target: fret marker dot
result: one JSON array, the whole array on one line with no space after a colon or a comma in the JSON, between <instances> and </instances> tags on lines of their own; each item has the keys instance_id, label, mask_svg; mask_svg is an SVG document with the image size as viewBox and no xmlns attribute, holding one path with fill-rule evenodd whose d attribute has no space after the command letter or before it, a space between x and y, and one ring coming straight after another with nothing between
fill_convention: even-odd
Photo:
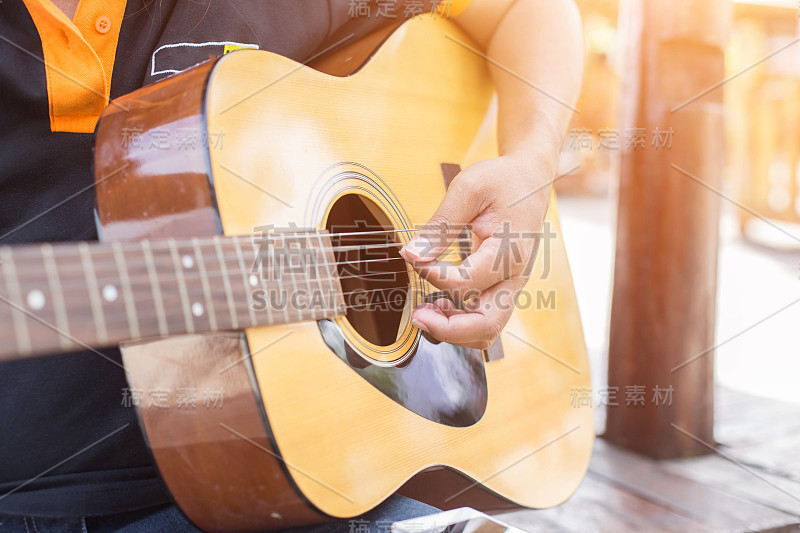
<instances>
[{"instance_id":1,"label":"fret marker dot","mask_svg":"<svg viewBox=\"0 0 800 533\"><path fill-rule=\"evenodd\" d=\"M203 305L198 302L196 302L192 304L191 309L192 313L195 317L199 317L203 315L204 311Z\"/></svg>"},{"instance_id":2,"label":"fret marker dot","mask_svg":"<svg viewBox=\"0 0 800 533\"><path fill-rule=\"evenodd\" d=\"M194 259L189 255L183 255L181 259L182 266L186 269L191 269L194 265Z\"/></svg>"},{"instance_id":3,"label":"fret marker dot","mask_svg":"<svg viewBox=\"0 0 800 533\"><path fill-rule=\"evenodd\" d=\"M27 302L29 307L35 310L40 310L44 308L46 301L44 294L40 290L36 289L29 292L27 296Z\"/></svg>"},{"instance_id":4,"label":"fret marker dot","mask_svg":"<svg viewBox=\"0 0 800 533\"><path fill-rule=\"evenodd\" d=\"M118 292L115 286L110 284L108 284L103 287L102 291L102 295L104 299L108 302L115 302L118 296Z\"/></svg>"},{"instance_id":5,"label":"fret marker dot","mask_svg":"<svg viewBox=\"0 0 800 533\"><path fill-rule=\"evenodd\" d=\"M249 283L252 287L256 287L258 284L258 278L255 274L251 274L249 277Z\"/></svg>"}]
</instances>

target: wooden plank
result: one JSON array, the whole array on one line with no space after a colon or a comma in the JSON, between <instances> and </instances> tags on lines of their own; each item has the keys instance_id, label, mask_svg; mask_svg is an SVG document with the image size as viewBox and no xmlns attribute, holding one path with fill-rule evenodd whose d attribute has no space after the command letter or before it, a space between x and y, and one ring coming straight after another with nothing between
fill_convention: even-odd
<instances>
[{"instance_id":1,"label":"wooden plank","mask_svg":"<svg viewBox=\"0 0 800 533\"><path fill-rule=\"evenodd\" d=\"M615 447L599 439L595 447L595 454L590 465L590 472L639 496L716 529L728 531L758 531L775 529L800 523L796 517L764 505L735 496L659 468L658 462Z\"/></svg>"},{"instance_id":2,"label":"wooden plank","mask_svg":"<svg viewBox=\"0 0 800 533\"><path fill-rule=\"evenodd\" d=\"M497 515L499 519L528 533L551 533L564 531L559 524L548 519L550 517L544 515L550 510L524 510L505 514Z\"/></svg>"},{"instance_id":3,"label":"wooden plank","mask_svg":"<svg viewBox=\"0 0 800 533\"><path fill-rule=\"evenodd\" d=\"M788 403L732 391L722 388L718 388L715 393L722 395L718 400L719 404L715 410L715 421L720 422L728 422L732 420L744 420L760 418L765 412L772 413L800 413L800 406Z\"/></svg>"},{"instance_id":4,"label":"wooden plank","mask_svg":"<svg viewBox=\"0 0 800 533\"><path fill-rule=\"evenodd\" d=\"M721 451L748 460L767 483L718 455L665 461L654 461L618 448L603 441L598 441L587 478L571 499L557 508L535 511L522 511L502 515L505 520L529 532L584 531L697 531L712 530L743 531L797 531L800 512L800 492L800 481L789 479L783 470L792 470L800 456L800 443L790 436L799 418L800 407L719 388L716 410L722 414L715 429L721 436L734 435L736 447L732 450L722 446ZM778 475L759 468L759 463L776 470ZM769 482L789 493L780 492ZM781 437L770 443L772 436Z\"/></svg>"},{"instance_id":5,"label":"wooden plank","mask_svg":"<svg viewBox=\"0 0 800 533\"><path fill-rule=\"evenodd\" d=\"M763 443L788 438L800 434L800 413L771 414L767 411L761 418L753 417L736 421L721 422L716 425L714 435L717 442L732 448L752 446L758 446Z\"/></svg>"},{"instance_id":6,"label":"wooden plank","mask_svg":"<svg viewBox=\"0 0 800 533\"><path fill-rule=\"evenodd\" d=\"M726 387L719 386L714 389L715 401L715 415L719 415L723 412L734 412L739 406L743 406L751 404L754 398L752 395Z\"/></svg>"},{"instance_id":7,"label":"wooden plank","mask_svg":"<svg viewBox=\"0 0 800 533\"><path fill-rule=\"evenodd\" d=\"M726 398L725 403L715 408L715 437L716 441L731 447L737 447L741 445L755 445L759 443L771 441L789 436L800 434L800 406L772 400L719 389L720 393Z\"/></svg>"},{"instance_id":8,"label":"wooden plank","mask_svg":"<svg viewBox=\"0 0 800 533\"><path fill-rule=\"evenodd\" d=\"M756 471L764 480L760 479L733 463L717 455L661 462L659 466L665 470L681 476L715 488L723 492L771 507L796 516L800 516L800 482L795 481L760 470Z\"/></svg>"},{"instance_id":9,"label":"wooden plank","mask_svg":"<svg viewBox=\"0 0 800 533\"><path fill-rule=\"evenodd\" d=\"M726 452L732 457L748 465L759 467L772 473L800 481L800 433L790 436L756 443L750 446L743 446L732 448Z\"/></svg>"},{"instance_id":10,"label":"wooden plank","mask_svg":"<svg viewBox=\"0 0 800 533\"><path fill-rule=\"evenodd\" d=\"M616 533L622 531L641 531L684 532L711 531L708 527L659 505L646 500L611 484L599 476L589 473L573 497L564 504L555 508L535 511L528 510L505 514L499 518L526 531L581 533L590 531Z\"/></svg>"}]
</instances>

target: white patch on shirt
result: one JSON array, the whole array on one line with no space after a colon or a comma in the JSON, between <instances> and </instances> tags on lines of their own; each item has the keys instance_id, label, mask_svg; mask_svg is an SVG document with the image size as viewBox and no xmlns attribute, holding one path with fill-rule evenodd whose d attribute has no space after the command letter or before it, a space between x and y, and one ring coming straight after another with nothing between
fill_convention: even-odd
<instances>
[{"instance_id":1,"label":"white patch on shirt","mask_svg":"<svg viewBox=\"0 0 800 533\"><path fill-rule=\"evenodd\" d=\"M229 45L243 48L258 49L259 47L257 44L236 42L232 41L209 41L211 42L193 43L176 43L163 45L157 48L153 53L151 57L151 76L154 76L162 74L172 74L180 72L180 70L167 68L157 69L156 62L158 52L165 49L184 47L224 46Z\"/></svg>"}]
</instances>

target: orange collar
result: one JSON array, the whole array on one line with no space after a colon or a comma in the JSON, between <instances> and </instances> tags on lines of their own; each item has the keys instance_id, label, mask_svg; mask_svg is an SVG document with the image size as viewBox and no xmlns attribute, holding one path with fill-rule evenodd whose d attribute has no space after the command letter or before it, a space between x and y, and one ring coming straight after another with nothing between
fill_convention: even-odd
<instances>
[{"instance_id":1,"label":"orange collar","mask_svg":"<svg viewBox=\"0 0 800 533\"><path fill-rule=\"evenodd\" d=\"M49 0L23 0L35 24L41 39L47 84L51 131L91 133L94 129L96 122L109 100L111 81L119 33L127 0L80 0L72 21Z\"/></svg>"}]
</instances>

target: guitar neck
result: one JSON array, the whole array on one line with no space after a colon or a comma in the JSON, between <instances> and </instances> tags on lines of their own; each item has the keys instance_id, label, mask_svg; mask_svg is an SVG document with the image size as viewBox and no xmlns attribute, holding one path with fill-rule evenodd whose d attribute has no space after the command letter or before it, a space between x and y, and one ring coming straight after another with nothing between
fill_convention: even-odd
<instances>
[{"instance_id":1,"label":"guitar neck","mask_svg":"<svg viewBox=\"0 0 800 533\"><path fill-rule=\"evenodd\" d=\"M324 233L311 232L240 237L216 237L189 240L106 244L88 243L26 245L0 248L0 361L47 354L113 346L123 341L180 334L209 332L337 317L344 312L344 302L329 236Z\"/></svg>"}]
</instances>

